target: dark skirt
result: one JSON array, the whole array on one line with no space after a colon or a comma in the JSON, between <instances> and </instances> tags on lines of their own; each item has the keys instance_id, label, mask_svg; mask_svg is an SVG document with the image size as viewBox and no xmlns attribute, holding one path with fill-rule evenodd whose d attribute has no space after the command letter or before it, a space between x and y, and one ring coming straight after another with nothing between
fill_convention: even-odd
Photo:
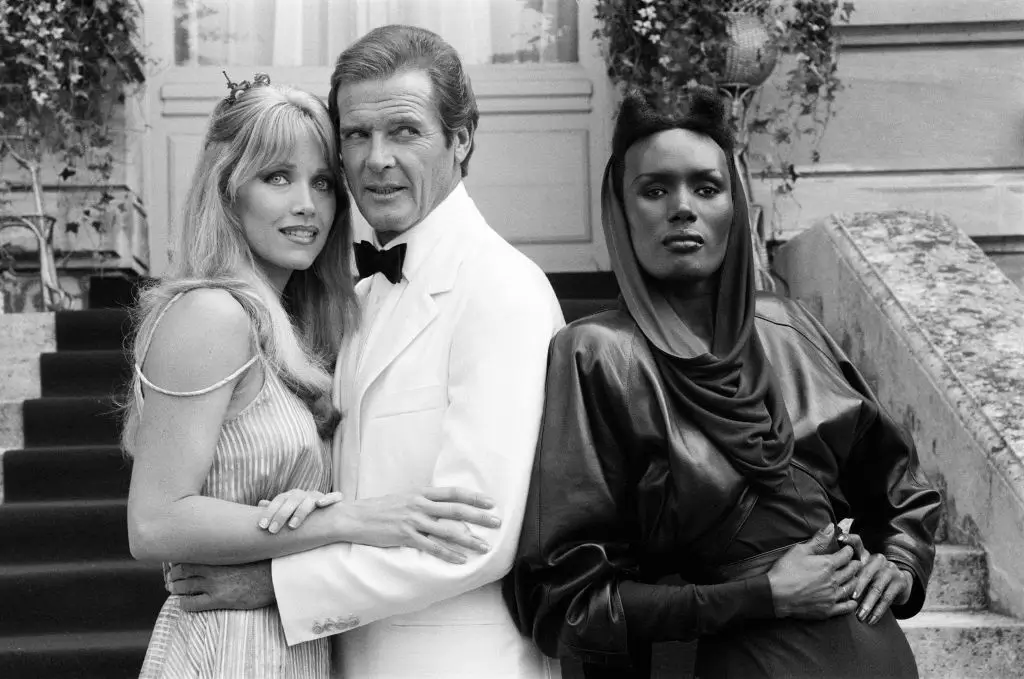
<instances>
[{"instance_id":1,"label":"dark skirt","mask_svg":"<svg viewBox=\"0 0 1024 679\"><path fill-rule=\"evenodd\" d=\"M915 660L905 635L891 612L887 612L873 627L858 620L855 613L821 621L812 621L789 618L745 626L729 633L702 637L698 646L694 678L702 679L918 679L918 673Z\"/></svg>"}]
</instances>

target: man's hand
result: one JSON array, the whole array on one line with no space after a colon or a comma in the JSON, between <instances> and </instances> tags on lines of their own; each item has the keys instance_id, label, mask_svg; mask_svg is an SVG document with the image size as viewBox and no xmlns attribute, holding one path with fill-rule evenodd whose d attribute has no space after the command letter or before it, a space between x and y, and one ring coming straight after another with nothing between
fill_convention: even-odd
<instances>
[{"instance_id":1,"label":"man's hand","mask_svg":"<svg viewBox=\"0 0 1024 679\"><path fill-rule=\"evenodd\" d=\"M908 601L913 589L913 576L907 571L900 568L881 554L870 554L859 535L851 533L841 536L841 542L855 549L863 565L857 580L853 598L861 603L857 615L858 619L870 625L875 625L893 604L901 605Z\"/></svg>"},{"instance_id":2,"label":"man's hand","mask_svg":"<svg viewBox=\"0 0 1024 679\"><path fill-rule=\"evenodd\" d=\"M830 524L807 540L789 549L773 566L768 574L777 616L819 620L850 613L856 609L856 602L850 599L856 585L856 577L861 566L858 561L853 560L854 551L851 546L846 546L832 554L835 526Z\"/></svg>"},{"instance_id":3,"label":"man's hand","mask_svg":"<svg viewBox=\"0 0 1024 679\"><path fill-rule=\"evenodd\" d=\"M167 588L170 593L182 596L180 603L184 610L192 612L222 609L258 609L275 603L270 560L236 566L212 566L192 564L172 564L167 577Z\"/></svg>"}]
</instances>

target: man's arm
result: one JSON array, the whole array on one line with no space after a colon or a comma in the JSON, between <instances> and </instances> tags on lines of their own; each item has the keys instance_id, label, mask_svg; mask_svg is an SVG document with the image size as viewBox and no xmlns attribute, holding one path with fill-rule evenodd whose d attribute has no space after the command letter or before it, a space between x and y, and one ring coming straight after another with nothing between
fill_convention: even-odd
<instances>
[{"instance_id":1,"label":"man's arm","mask_svg":"<svg viewBox=\"0 0 1024 679\"><path fill-rule=\"evenodd\" d=\"M551 336L563 325L558 303L541 271L526 269L524 275L474 287L457 321L450 351L448 405L443 418L440 450L432 480L433 486L458 486L493 497L503 524L498 529L479 529L475 532L492 546L486 555L474 555L463 565L448 564L430 555L412 549L384 549L340 543L273 561L274 586L288 644L294 644L420 609L500 579L510 569L517 546L536 445L543 401L547 353Z\"/></svg>"}]
</instances>

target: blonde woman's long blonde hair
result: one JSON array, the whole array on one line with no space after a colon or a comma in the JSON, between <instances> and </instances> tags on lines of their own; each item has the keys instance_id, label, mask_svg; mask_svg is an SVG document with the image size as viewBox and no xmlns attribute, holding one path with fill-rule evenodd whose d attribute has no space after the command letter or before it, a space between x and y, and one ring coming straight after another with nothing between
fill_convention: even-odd
<instances>
[{"instance_id":1,"label":"blonde woman's long blonde hair","mask_svg":"<svg viewBox=\"0 0 1024 679\"><path fill-rule=\"evenodd\" d=\"M179 239L168 276L142 292L133 316L135 332L131 341L130 361L141 363L161 310L177 295L198 288L228 289L249 314L266 368L278 374L284 383L311 408L322 437L330 436L339 419L331 404L331 371L342 335L356 319L350 260L351 226L349 201L343 185L336 136L325 105L313 95L300 90L274 85L255 86L239 94L234 102L222 100L212 114L182 216ZM323 249L309 269L294 271L280 297L255 261L233 206L241 186L287 156L307 134L324 149L324 158L333 175L337 197L335 218ZM141 407L139 377L134 373L127 397L122 443L127 454L133 454Z\"/></svg>"}]
</instances>

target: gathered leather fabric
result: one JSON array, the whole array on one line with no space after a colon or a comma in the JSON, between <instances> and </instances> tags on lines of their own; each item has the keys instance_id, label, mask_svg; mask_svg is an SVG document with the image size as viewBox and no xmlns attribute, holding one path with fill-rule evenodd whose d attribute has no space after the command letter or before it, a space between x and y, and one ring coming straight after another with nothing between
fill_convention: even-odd
<instances>
[{"instance_id":1,"label":"gathered leather fabric","mask_svg":"<svg viewBox=\"0 0 1024 679\"><path fill-rule=\"evenodd\" d=\"M572 323L555 337L550 351L545 413L517 561L505 582L506 600L520 627L549 656L573 656L589 664L631 664L653 640L706 638L774 617L765 571L730 571L726 566L807 539L827 522L850 518L871 553L879 552L914 575L913 592L905 605L892 607L897 618L913 616L921 608L932 567L940 496L923 478L912 441L884 411L859 373L815 319L797 303L760 292L756 301L756 333L793 427L793 452L780 492L769 492L750 482L694 421L693 413L673 397L655 349L625 307ZM668 576L682 577L682 586L650 591L642 615L630 617L623 586L650 587Z\"/></svg>"}]
</instances>

